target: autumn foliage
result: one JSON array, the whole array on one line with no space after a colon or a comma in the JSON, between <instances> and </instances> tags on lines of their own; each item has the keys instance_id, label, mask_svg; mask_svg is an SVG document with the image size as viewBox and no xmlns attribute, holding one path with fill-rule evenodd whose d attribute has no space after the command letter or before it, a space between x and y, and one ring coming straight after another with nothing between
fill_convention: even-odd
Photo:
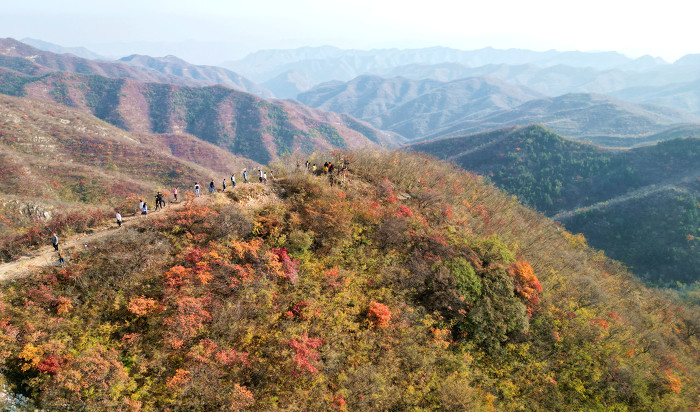
<instances>
[{"instance_id":1,"label":"autumn foliage","mask_svg":"<svg viewBox=\"0 0 700 412\"><path fill-rule=\"evenodd\" d=\"M220 195L162 214L162 219L147 222L96 243L89 252L79 253L63 268L44 268L4 286L0 298L0 364L9 390L29 397L33 407L49 410L569 410L690 410L697 405L699 312L671 295L651 290L636 282L621 266L580 242L570 242L571 236L476 177L427 158L409 154L356 152L345 183L331 187L326 180L278 163L278 180L261 190L261 198L242 200Z\"/></svg>"}]
</instances>

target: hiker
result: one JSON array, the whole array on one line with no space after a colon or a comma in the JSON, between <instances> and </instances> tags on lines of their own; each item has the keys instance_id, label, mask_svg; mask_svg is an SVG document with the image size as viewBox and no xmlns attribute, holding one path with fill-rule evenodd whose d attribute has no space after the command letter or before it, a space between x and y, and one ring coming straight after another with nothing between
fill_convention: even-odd
<instances>
[{"instance_id":1,"label":"hiker","mask_svg":"<svg viewBox=\"0 0 700 412\"><path fill-rule=\"evenodd\" d=\"M232 188L235 188L236 185L235 176L233 173L231 176L231 180Z\"/></svg>"},{"instance_id":2,"label":"hiker","mask_svg":"<svg viewBox=\"0 0 700 412\"><path fill-rule=\"evenodd\" d=\"M267 172L266 172L264 173L263 174L263 183L266 185L268 181L267 176Z\"/></svg>"},{"instance_id":3,"label":"hiker","mask_svg":"<svg viewBox=\"0 0 700 412\"><path fill-rule=\"evenodd\" d=\"M166 204L165 199L164 201L164 196L163 194L159 192L160 196L160 204L161 208L164 208Z\"/></svg>"},{"instance_id":4,"label":"hiker","mask_svg":"<svg viewBox=\"0 0 700 412\"><path fill-rule=\"evenodd\" d=\"M118 210L116 213L116 221L118 225L118 227L121 227L122 225L122 217Z\"/></svg>"},{"instance_id":5,"label":"hiker","mask_svg":"<svg viewBox=\"0 0 700 412\"><path fill-rule=\"evenodd\" d=\"M243 173L244 183L248 183L247 173L245 169L244 169Z\"/></svg>"},{"instance_id":6,"label":"hiker","mask_svg":"<svg viewBox=\"0 0 700 412\"><path fill-rule=\"evenodd\" d=\"M196 197L200 197L200 187L198 183L195 183L194 187L196 195Z\"/></svg>"},{"instance_id":7,"label":"hiker","mask_svg":"<svg viewBox=\"0 0 700 412\"><path fill-rule=\"evenodd\" d=\"M56 233L54 231L52 239L52 244L56 252L57 251L59 250L59 245L58 247L59 241Z\"/></svg>"},{"instance_id":8,"label":"hiker","mask_svg":"<svg viewBox=\"0 0 700 412\"><path fill-rule=\"evenodd\" d=\"M310 162L307 160L305 163L305 167L308 172L310 166Z\"/></svg>"},{"instance_id":9,"label":"hiker","mask_svg":"<svg viewBox=\"0 0 700 412\"><path fill-rule=\"evenodd\" d=\"M140 199L139 202L139 211L142 211L143 209L144 201Z\"/></svg>"},{"instance_id":10,"label":"hiker","mask_svg":"<svg viewBox=\"0 0 700 412\"><path fill-rule=\"evenodd\" d=\"M222 191L225 191L226 187L226 181L225 177L222 181Z\"/></svg>"},{"instance_id":11,"label":"hiker","mask_svg":"<svg viewBox=\"0 0 700 412\"><path fill-rule=\"evenodd\" d=\"M177 188L175 188L173 189L174 201L177 202L177 195L178 193Z\"/></svg>"},{"instance_id":12,"label":"hiker","mask_svg":"<svg viewBox=\"0 0 700 412\"><path fill-rule=\"evenodd\" d=\"M261 169L258 169L259 175L259 182L262 183L263 179L263 173Z\"/></svg>"},{"instance_id":13,"label":"hiker","mask_svg":"<svg viewBox=\"0 0 700 412\"><path fill-rule=\"evenodd\" d=\"M142 207L142 211L141 214L143 215L147 215L148 210L148 206L147 206L146 202L144 202Z\"/></svg>"},{"instance_id":14,"label":"hiker","mask_svg":"<svg viewBox=\"0 0 700 412\"><path fill-rule=\"evenodd\" d=\"M215 185L213 179L212 179L209 185L209 190L210 194L213 194L215 191Z\"/></svg>"},{"instance_id":15,"label":"hiker","mask_svg":"<svg viewBox=\"0 0 700 412\"><path fill-rule=\"evenodd\" d=\"M159 211L158 210L161 206L161 204L162 196L160 192L157 192L156 196L155 194L155 202L156 206L155 207L155 211Z\"/></svg>"},{"instance_id":16,"label":"hiker","mask_svg":"<svg viewBox=\"0 0 700 412\"><path fill-rule=\"evenodd\" d=\"M65 263L65 259L63 258L61 253L59 251L58 256L58 262L61 266L62 265Z\"/></svg>"},{"instance_id":17,"label":"hiker","mask_svg":"<svg viewBox=\"0 0 700 412\"><path fill-rule=\"evenodd\" d=\"M315 163L314 162L312 169L312 173L315 174L316 174L316 172L317 168Z\"/></svg>"}]
</instances>

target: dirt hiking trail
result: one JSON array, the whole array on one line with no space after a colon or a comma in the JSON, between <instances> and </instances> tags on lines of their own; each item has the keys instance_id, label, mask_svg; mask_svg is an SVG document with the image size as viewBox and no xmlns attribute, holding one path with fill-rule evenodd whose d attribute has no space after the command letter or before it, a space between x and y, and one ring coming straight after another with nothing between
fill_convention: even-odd
<instances>
[{"instance_id":1,"label":"dirt hiking trail","mask_svg":"<svg viewBox=\"0 0 700 412\"><path fill-rule=\"evenodd\" d=\"M59 236L59 250L67 261L72 253L83 248L85 244L89 245L100 239L141 222L147 221L170 211L182 208L189 202L184 199L176 203L168 203L166 208L143 215L136 214L132 216L122 218L122 227L118 227L114 218L107 223L91 229L89 233L76 234L69 237ZM50 243L51 239L47 238L46 245L33 250L16 260L0 264L0 282L27 275L37 268L47 266L59 266L58 259L58 254ZM196 204L201 202L206 198L196 198Z\"/></svg>"}]
</instances>

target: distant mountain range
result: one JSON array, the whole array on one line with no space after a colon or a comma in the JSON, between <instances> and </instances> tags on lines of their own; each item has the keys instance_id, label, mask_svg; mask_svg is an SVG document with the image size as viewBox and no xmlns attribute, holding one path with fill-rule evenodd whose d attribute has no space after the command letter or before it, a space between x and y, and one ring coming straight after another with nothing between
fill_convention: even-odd
<instances>
[{"instance_id":1,"label":"distant mountain range","mask_svg":"<svg viewBox=\"0 0 700 412\"><path fill-rule=\"evenodd\" d=\"M398 78L387 79L365 75L347 82L327 82L299 95L297 99L309 106L341 113L347 113L364 120L379 128L393 131L413 140L422 140L487 130L506 126L540 123L567 137L587 140L600 144L618 146L632 146L639 143L653 141L650 137L659 132L684 125L700 122L700 116L663 106L631 103L599 94L570 94L549 98L523 86L517 86L492 78L471 78L447 82Z\"/></svg>"},{"instance_id":2,"label":"distant mountain range","mask_svg":"<svg viewBox=\"0 0 700 412\"><path fill-rule=\"evenodd\" d=\"M540 126L529 126L503 129L413 145L408 148L451 161L466 169L488 176L499 187L517 196L523 202L562 222L570 230L583 233L594 247L603 249L612 257L632 266L634 273L656 284L671 285L676 281L689 282L700 280L700 248L693 239L700 235L700 138L674 139L651 146L622 151L611 151L565 139Z\"/></svg>"},{"instance_id":3,"label":"distant mountain range","mask_svg":"<svg viewBox=\"0 0 700 412\"><path fill-rule=\"evenodd\" d=\"M168 56L159 58L140 55L132 55L119 59L119 61L144 70L144 71L153 70L166 75L175 76L178 78L187 79L203 85L223 85L228 86L236 90L247 92L266 98L274 97L271 92L238 74L223 68L212 66L196 66L174 56Z\"/></svg>"},{"instance_id":4,"label":"distant mountain range","mask_svg":"<svg viewBox=\"0 0 700 412\"><path fill-rule=\"evenodd\" d=\"M298 70L304 72L317 83L332 80L348 80L364 73L382 74L395 67L413 64L430 64L457 63L470 67L476 67L493 64L523 65L532 64L541 67L564 65L576 67L590 67L597 70L607 70L617 68L625 68L629 70L642 70L654 66L665 64L663 60L646 56L636 59L631 59L619 53L613 52L560 52L553 50L542 52L518 49L501 50L488 47L483 49L466 51L442 47L435 47L419 49L347 50L327 46L321 47L306 47L289 50L266 50L255 52L240 60L224 62L222 66L241 73L257 82L262 82L290 70Z\"/></svg>"},{"instance_id":5,"label":"distant mountain range","mask_svg":"<svg viewBox=\"0 0 700 412\"><path fill-rule=\"evenodd\" d=\"M107 58L84 47L65 47L60 45L37 39L29 38L23 38L21 42L41 50L59 54L72 54L78 57L94 60L108 60Z\"/></svg>"},{"instance_id":6,"label":"distant mountain range","mask_svg":"<svg viewBox=\"0 0 700 412\"><path fill-rule=\"evenodd\" d=\"M446 82L427 80L414 81L403 78L386 79L375 76L366 75L357 77L349 82L331 82L322 84L298 96L298 100L309 106L325 110L348 114L367 121L379 128L393 131L410 139L417 138L433 133L452 123L471 118L478 118L503 109L510 109L530 100L543 97L538 93L526 88L509 84L493 78L472 78Z\"/></svg>"},{"instance_id":7,"label":"distant mountain range","mask_svg":"<svg viewBox=\"0 0 700 412\"><path fill-rule=\"evenodd\" d=\"M237 90L253 93L263 97L272 97L270 92L239 75L223 68L208 66L195 66L173 56L160 58L132 55L118 61L94 60L70 54L59 54L59 52L70 52L71 49L47 46L40 42L33 42L58 52L46 51L12 39L0 39L0 66L28 75L40 75L56 71L84 74L94 74L112 78L126 78L143 82L151 82L166 83L184 86L207 86L221 84Z\"/></svg>"},{"instance_id":8,"label":"distant mountain range","mask_svg":"<svg viewBox=\"0 0 700 412\"><path fill-rule=\"evenodd\" d=\"M512 109L501 110L479 118L465 120L436 130L425 138L436 138L442 136L464 134L507 126L535 123L542 124L556 132L570 138L583 139L598 143L598 138L604 140L610 137L623 137L630 138L647 136L681 124L700 122L700 117L684 112L662 106L630 103L603 95L593 94L568 94L557 97L532 100Z\"/></svg>"}]
</instances>

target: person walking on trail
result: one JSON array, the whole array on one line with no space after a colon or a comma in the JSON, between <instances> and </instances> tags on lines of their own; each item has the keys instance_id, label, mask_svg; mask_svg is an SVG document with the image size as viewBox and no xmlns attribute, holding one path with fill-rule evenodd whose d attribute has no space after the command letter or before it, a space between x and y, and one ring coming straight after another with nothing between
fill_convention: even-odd
<instances>
[{"instance_id":1,"label":"person walking on trail","mask_svg":"<svg viewBox=\"0 0 700 412\"><path fill-rule=\"evenodd\" d=\"M226 179L223 179L222 184L222 191L225 191L226 189Z\"/></svg>"},{"instance_id":2,"label":"person walking on trail","mask_svg":"<svg viewBox=\"0 0 700 412\"><path fill-rule=\"evenodd\" d=\"M196 197L200 197L200 187L198 183L195 183L194 187L195 191Z\"/></svg>"},{"instance_id":3,"label":"person walking on trail","mask_svg":"<svg viewBox=\"0 0 700 412\"><path fill-rule=\"evenodd\" d=\"M233 173L231 176L231 182L232 188L235 188L236 185L235 176Z\"/></svg>"},{"instance_id":4,"label":"person walking on trail","mask_svg":"<svg viewBox=\"0 0 700 412\"><path fill-rule=\"evenodd\" d=\"M118 225L118 227L121 227L122 225L122 217L118 210L116 213L116 221Z\"/></svg>"},{"instance_id":5,"label":"person walking on trail","mask_svg":"<svg viewBox=\"0 0 700 412\"><path fill-rule=\"evenodd\" d=\"M147 215L148 209L148 207L146 203L144 201L141 214L143 215Z\"/></svg>"},{"instance_id":6,"label":"person walking on trail","mask_svg":"<svg viewBox=\"0 0 700 412\"><path fill-rule=\"evenodd\" d=\"M244 183L248 183L247 171L244 168L243 175Z\"/></svg>"},{"instance_id":7,"label":"person walking on trail","mask_svg":"<svg viewBox=\"0 0 700 412\"><path fill-rule=\"evenodd\" d=\"M267 172L264 172L263 175L263 183L266 185L268 181L267 176Z\"/></svg>"},{"instance_id":8,"label":"person walking on trail","mask_svg":"<svg viewBox=\"0 0 700 412\"><path fill-rule=\"evenodd\" d=\"M62 266L65 262L65 260L60 252L58 252L58 261L59 265L61 265Z\"/></svg>"},{"instance_id":9,"label":"person walking on trail","mask_svg":"<svg viewBox=\"0 0 700 412\"><path fill-rule=\"evenodd\" d=\"M177 202L177 195L178 193L177 188L175 188L173 189L174 201Z\"/></svg>"},{"instance_id":10,"label":"person walking on trail","mask_svg":"<svg viewBox=\"0 0 700 412\"><path fill-rule=\"evenodd\" d=\"M162 196L160 192L156 192L158 193L155 196L155 202L156 206L155 207L155 211L158 211L161 206L161 202Z\"/></svg>"},{"instance_id":11,"label":"person walking on trail","mask_svg":"<svg viewBox=\"0 0 700 412\"><path fill-rule=\"evenodd\" d=\"M56 252L57 251L59 250L59 242L57 234L54 231L52 239L52 244Z\"/></svg>"},{"instance_id":12,"label":"person walking on trail","mask_svg":"<svg viewBox=\"0 0 700 412\"><path fill-rule=\"evenodd\" d=\"M215 185L213 180L212 179L209 185L209 190L210 194L213 194L215 191Z\"/></svg>"},{"instance_id":13,"label":"person walking on trail","mask_svg":"<svg viewBox=\"0 0 700 412\"><path fill-rule=\"evenodd\" d=\"M263 171L260 169L258 169L259 175L259 182L262 183L263 179Z\"/></svg>"},{"instance_id":14,"label":"person walking on trail","mask_svg":"<svg viewBox=\"0 0 700 412\"><path fill-rule=\"evenodd\" d=\"M166 205L165 198L165 197L162 193L158 192L160 196L159 201L160 201L160 205L161 209L164 209Z\"/></svg>"},{"instance_id":15,"label":"person walking on trail","mask_svg":"<svg viewBox=\"0 0 700 412\"><path fill-rule=\"evenodd\" d=\"M140 213L143 209L144 202L143 200L139 200L139 211Z\"/></svg>"}]
</instances>

